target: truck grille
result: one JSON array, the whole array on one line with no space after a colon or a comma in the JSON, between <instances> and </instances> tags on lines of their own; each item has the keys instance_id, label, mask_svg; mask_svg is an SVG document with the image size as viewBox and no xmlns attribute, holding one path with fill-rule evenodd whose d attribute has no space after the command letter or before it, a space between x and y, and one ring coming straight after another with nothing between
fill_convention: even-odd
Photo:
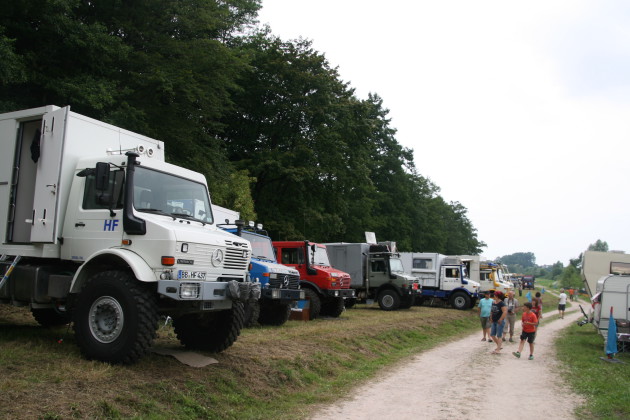
<instances>
[{"instance_id":1,"label":"truck grille","mask_svg":"<svg viewBox=\"0 0 630 420\"><path fill-rule=\"evenodd\" d=\"M341 289L350 288L351 281L351 277L349 275L345 275L340 278L340 287Z\"/></svg>"},{"instance_id":2,"label":"truck grille","mask_svg":"<svg viewBox=\"0 0 630 420\"><path fill-rule=\"evenodd\" d=\"M250 251L246 248L241 247L237 244L223 248L206 244L190 244L189 250L185 253L180 251L175 254L180 269L193 269L191 265L181 265L183 261L191 261L187 264L194 262L195 267L194 270L213 271L219 271L223 269L230 270L247 271L250 257ZM220 264L212 263L213 255L222 262ZM182 249L180 244L178 248Z\"/></svg>"},{"instance_id":3,"label":"truck grille","mask_svg":"<svg viewBox=\"0 0 630 420\"><path fill-rule=\"evenodd\" d=\"M299 289L299 275L279 274L278 273L278 277L269 279L269 288L294 289Z\"/></svg>"},{"instance_id":4,"label":"truck grille","mask_svg":"<svg viewBox=\"0 0 630 420\"><path fill-rule=\"evenodd\" d=\"M228 247L226 251L224 262L223 264L224 268L242 270L246 270L248 265L249 259L249 254L247 250L242 248L232 248Z\"/></svg>"}]
</instances>

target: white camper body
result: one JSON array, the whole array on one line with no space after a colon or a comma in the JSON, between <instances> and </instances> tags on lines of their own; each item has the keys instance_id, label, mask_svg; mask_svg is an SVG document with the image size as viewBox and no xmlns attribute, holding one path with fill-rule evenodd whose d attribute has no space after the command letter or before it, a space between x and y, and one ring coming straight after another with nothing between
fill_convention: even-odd
<instances>
[{"instance_id":1,"label":"white camper body","mask_svg":"<svg viewBox=\"0 0 630 420\"><path fill-rule=\"evenodd\" d=\"M616 321L630 321L630 276L626 275L607 275L600 278L597 282L595 293L593 297L593 323L599 332L606 338L609 325L611 307L613 310L613 316Z\"/></svg>"},{"instance_id":2,"label":"white camper body","mask_svg":"<svg viewBox=\"0 0 630 420\"><path fill-rule=\"evenodd\" d=\"M467 309L474 306L478 297L479 289L479 283L469 278L463 260L456 256L447 256L436 253L422 253L402 252L400 256L406 273L419 278L423 290L422 299L437 298L447 302L457 309Z\"/></svg>"},{"instance_id":3,"label":"white camper body","mask_svg":"<svg viewBox=\"0 0 630 420\"><path fill-rule=\"evenodd\" d=\"M251 251L250 243L214 226L206 181L204 175L164 162L164 143L72 112L66 107L44 106L0 115L0 236L0 253L19 263L0 286L0 302L18 305L29 305L36 319L43 324L65 323L73 316L78 345L87 357L110 362L133 362L147 350L156 331L158 314L169 315L175 320L182 344L218 351L230 345L237 337L223 325L216 334L203 328L217 313L225 311L234 314L223 318L228 323L242 321L242 309L238 300L249 293L246 277ZM207 317L206 324L195 323Z\"/></svg>"}]
</instances>

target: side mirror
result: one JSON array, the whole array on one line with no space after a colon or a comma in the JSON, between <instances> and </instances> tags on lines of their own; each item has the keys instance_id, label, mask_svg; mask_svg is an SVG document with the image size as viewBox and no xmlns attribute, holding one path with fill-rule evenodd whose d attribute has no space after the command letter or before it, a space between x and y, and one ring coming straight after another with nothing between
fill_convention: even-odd
<instances>
[{"instance_id":1,"label":"side mirror","mask_svg":"<svg viewBox=\"0 0 630 420\"><path fill-rule=\"evenodd\" d=\"M102 162L97 162L95 170L95 190L99 191L103 191L108 190L109 185L109 176L110 168L108 163Z\"/></svg>"}]
</instances>

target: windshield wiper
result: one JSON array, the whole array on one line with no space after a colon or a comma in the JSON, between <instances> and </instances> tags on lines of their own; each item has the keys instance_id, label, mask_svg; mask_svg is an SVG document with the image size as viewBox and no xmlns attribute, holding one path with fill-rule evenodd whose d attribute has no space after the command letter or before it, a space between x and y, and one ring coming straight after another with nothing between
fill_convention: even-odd
<instances>
[{"instance_id":1,"label":"windshield wiper","mask_svg":"<svg viewBox=\"0 0 630 420\"><path fill-rule=\"evenodd\" d=\"M170 213L171 216L176 217L177 217L189 220L197 221L201 223L205 226L206 222L205 222L202 220L198 219L191 215L183 213Z\"/></svg>"},{"instance_id":2,"label":"windshield wiper","mask_svg":"<svg viewBox=\"0 0 630 420\"><path fill-rule=\"evenodd\" d=\"M142 212L148 212L162 215L173 218L173 220L176 220L176 218L172 215L165 212L159 209L149 208L136 208L137 211Z\"/></svg>"}]
</instances>

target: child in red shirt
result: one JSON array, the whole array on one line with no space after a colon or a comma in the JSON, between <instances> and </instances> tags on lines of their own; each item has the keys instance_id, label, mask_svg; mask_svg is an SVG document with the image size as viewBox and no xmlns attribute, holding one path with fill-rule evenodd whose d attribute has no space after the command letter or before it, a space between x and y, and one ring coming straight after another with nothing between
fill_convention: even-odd
<instances>
[{"instance_id":1,"label":"child in red shirt","mask_svg":"<svg viewBox=\"0 0 630 420\"><path fill-rule=\"evenodd\" d=\"M538 324L538 319L532 309L533 306L531 302L524 302L524 311L522 315L522 333L520 337L521 340L517 351L512 354L519 359L526 340L529 344L530 350L529 360L534 360L534 342L536 334L536 328Z\"/></svg>"}]
</instances>

